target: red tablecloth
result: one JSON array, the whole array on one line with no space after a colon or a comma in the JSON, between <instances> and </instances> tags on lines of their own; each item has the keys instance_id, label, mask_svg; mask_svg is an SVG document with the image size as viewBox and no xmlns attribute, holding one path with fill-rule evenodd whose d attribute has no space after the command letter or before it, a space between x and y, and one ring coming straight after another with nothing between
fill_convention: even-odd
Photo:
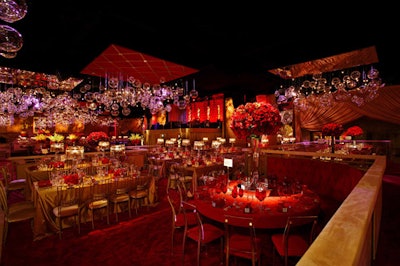
<instances>
[{"instance_id":1,"label":"red tablecloth","mask_svg":"<svg viewBox=\"0 0 400 266\"><path fill-rule=\"evenodd\" d=\"M226 194L221 193L214 196L214 200L211 200L210 195L209 188L205 187L200 187L193 202L197 207L198 211L203 215L213 220L223 223L225 214L238 216L253 217L254 221L254 226L257 228L271 229L276 228L281 228L285 227L288 216L307 215L318 215L320 211L320 200L317 194L307 188L302 193L292 195L287 197L271 196L266 198L262 203L262 209L260 209L260 202L254 196L254 191L247 191L242 198L237 197L236 200L233 199L229 190ZM251 207L251 213L245 213L244 209L249 203ZM217 202L217 206L213 207L213 203ZM242 226L249 226L245 222Z\"/></svg>"}]
</instances>

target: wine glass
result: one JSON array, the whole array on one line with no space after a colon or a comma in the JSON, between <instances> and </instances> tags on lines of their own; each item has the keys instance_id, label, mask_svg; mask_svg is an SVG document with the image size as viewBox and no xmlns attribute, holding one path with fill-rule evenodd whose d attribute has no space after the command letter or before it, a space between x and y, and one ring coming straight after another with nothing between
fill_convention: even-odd
<instances>
[{"instance_id":1,"label":"wine glass","mask_svg":"<svg viewBox=\"0 0 400 266\"><path fill-rule=\"evenodd\" d=\"M238 195L238 187L236 186L234 186L232 190L232 194L231 194L234 199L234 201L233 206L236 206L236 199Z\"/></svg>"},{"instance_id":2,"label":"wine glass","mask_svg":"<svg viewBox=\"0 0 400 266\"><path fill-rule=\"evenodd\" d=\"M244 194L244 190L241 185L239 187L238 194L240 198L242 198Z\"/></svg>"},{"instance_id":3,"label":"wine glass","mask_svg":"<svg viewBox=\"0 0 400 266\"><path fill-rule=\"evenodd\" d=\"M266 190L264 185L259 183L256 189L255 195L256 197L260 202L260 213L262 210L262 202L266 197Z\"/></svg>"},{"instance_id":4,"label":"wine glass","mask_svg":"<svg viewBox=\"0 0 400 266\"><path fill-rule=\"evenodd\" d=\"M222 182L221 185L221 190L225 195L227 191L227 186L226 182Z\"/></svg>"}]
</instances>

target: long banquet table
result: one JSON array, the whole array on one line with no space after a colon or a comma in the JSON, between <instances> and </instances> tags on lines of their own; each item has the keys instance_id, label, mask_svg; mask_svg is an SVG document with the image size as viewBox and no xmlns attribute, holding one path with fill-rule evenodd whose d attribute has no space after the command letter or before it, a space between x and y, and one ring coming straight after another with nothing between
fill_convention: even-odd
<instances>
[{"instance_id":1,"label":"long banquet table","mask_svg":"<svg viewBox=\"0 0 400 266\"><path fill-rule=\"evenodd\" d=\"M57 189L48 182L48 180L42 180L33 182L34 186L33 195L33 200L36 207L36 216L34 220L33 231L34 236L34 240L38 240L53 234L58 231L58 224L55 217L52 213L53 208L56 207L56 203ZM149 192L149 202L150 204L154 203L156 196L157 190L156 192L154 177L152 176L142 176L138 177L134 177L129 179L133 182L132 184L134 187L135 182L139 182L144 179L148 179L150 183ZM90 198L90 184L85 184L83 188L82 196L84 201ZM82 214L83 215L81 221L89 220L87 211L83 211ZM64 223L63 222L63 227L67 227L71 226L70 220L66 219Z\"/></svg>"},{"instance_id":2,"label":"long banquet table","mask_svg":"<svg viewBox=\"0 0 400 266\"><path fill-rule=\"evenodd\" d=\"M37 182L43 180L48 180L53 170L66 171L71 170L71 168L61 168L57 169L51 168L42 169L38 168L37 164L34 165L26 166L25 171L27 183L26 194L26 198L31 199L32 199L32 192L34 189L34 182ZM91 166L87 164L78 165L79 170L80 169L89 169Z\"/></svg>"}]
</instances>

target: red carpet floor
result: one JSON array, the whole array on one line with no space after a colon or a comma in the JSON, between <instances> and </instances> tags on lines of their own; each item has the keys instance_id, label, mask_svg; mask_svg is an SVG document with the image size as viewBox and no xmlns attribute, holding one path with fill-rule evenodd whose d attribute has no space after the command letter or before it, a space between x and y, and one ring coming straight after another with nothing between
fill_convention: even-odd
<instances>
[{"instance_id":1,"label":"red carpet floor","mask_svg":"<svg viewBox=\"0 0 400 266\"><path fill-rule=\"evenodd\" d=\"M182 235L177 233L174 251L175 256L171 256L171 213L165 196L163 184L160 184L160 202L157 206L149 208L143 207L139 213L130 219L127 215L121 216L118 224L111 218L111 225L107 225L105 221L97 221L96 230L92 230L90 222L83 224L81 234L78 235L76 228L69 228L64 231L64 238L60 240L57 234L38 241L32 241L32 232L29 222L14 223L10 225L7 241L3 249L1 265L8 266L31 265L66 265L80 266L87 265L118 266L133 265L137 266L154 265L195 265L196 247L194 243L189 240L184 259L180 251L182 246L178 243ZM398 212L400 205L398 198L400 190L400 176L388 173L383 179L383 204L382 223L377 257L373 266L397 265L400 258L400 235L398 227L400 223L400 216ZM209 245L207 250L202 251L201 264L209 266L220 265L219 254L219 242ZM265 240L264 246L263 265L272 265L271 254L272 247L268 241L270 232L258 232ZM248 261L237 260L237 266L250 265ZM281 265L281 261L277 260L275 265Z\"/></svg>"}]
</instances>

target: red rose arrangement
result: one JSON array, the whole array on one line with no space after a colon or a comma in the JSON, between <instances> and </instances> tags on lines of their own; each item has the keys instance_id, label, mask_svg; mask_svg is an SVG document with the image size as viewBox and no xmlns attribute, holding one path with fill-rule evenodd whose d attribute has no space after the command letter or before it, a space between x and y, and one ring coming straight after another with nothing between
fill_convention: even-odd
<instances>
[{"instance_id":1,"label":"red rose arrangement","mask_svg":"<svg viewBox=\"0 0 400 266\"><path fill-rule=\"evenodd\" d=\"M92 132L87 136L86 140L88 144L92 145L96 145L100 142L98 141L109 141L109 135L108 137L107 133L100 131L96 132Z\"/></svg>"},{"instance_id":2,"label":"red rose arrangement","mask_svg":"<svg viewBox=\"0 0 400 266\"><path fill-rule=\"evenodd\" d=\"M333 123L327 123L329 124L325 124L322 128L322 135L325 136L333 136L338 137L342 134L344 130L342 125L341 124Z\"/></svg>"},{"instance_id":3,"label":"red rose arrangement","mask_svg":"<svg viewBox=\"0 0 400 266\"><path fill-rule=\"evenodd\" d=\"M262 102L256 102L252 103L246 103L245 105L241 105L236 108L232 116L232 120L230 126L234 133L238 139L245 139L252 135L259 136L265 134L265 135L276 134L282 125L281 118L279 110L272 105L268 103Z\"/></svg>"},{"instance_id":4,"label":"red rose arrangement","mask_svg":"<svg viewBox=\"0 0 400 266\"><path fill-rule=\"evenodd\" d=\"M64 182L65 184L72 185L77 184L79 183L79 179L80 179L78 174L76 173L72 173L74 174L71 174L63 176Z\"/></svg>"},{"instance_id":5,"label":"red rose arrangement","mask_svg":"<svg viewBox=\"0 0 400 266\"><path fill-rule=\"evenodd\" d=\"M47 165L51 168L64 168L65 165L64 162L60 161L53 161L51 162Z\"/></svg>"},{"instance_id":6,"label":"red rose arrangement","mask_svg":"<svg viewBox=\"0 0 400 266\"><path fill-rule=\"evenodd\" d=\"M343 135L346 136L353 136L351 137L359 136L363 134L363 130L358 126L352 126L347 129Z\"/></svg>"},{"instance_id":7,"label":"red rose arrangement","mask_svg":"<svg viewBox=\"0 0 400 266\"><path fill-rule=\"evenodd\" d=\"M102 164L108 164L109 162L109 158L105 157L102 157L100 160Z\"/></svg>"}]
</instances>

